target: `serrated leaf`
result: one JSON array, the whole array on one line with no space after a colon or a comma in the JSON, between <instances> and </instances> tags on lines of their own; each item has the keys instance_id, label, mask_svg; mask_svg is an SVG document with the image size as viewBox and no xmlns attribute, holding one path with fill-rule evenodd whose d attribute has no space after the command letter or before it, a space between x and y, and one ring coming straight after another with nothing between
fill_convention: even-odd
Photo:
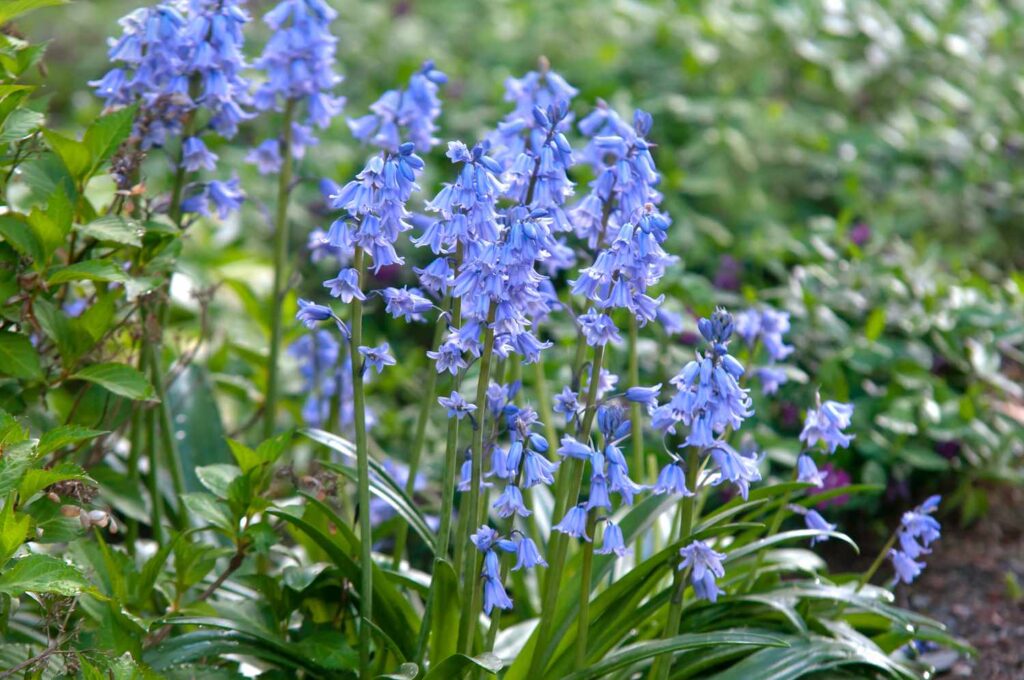
<instances>
[{"instance_id":1,"label":"serrated leaf","mask_svg":"<svg viewBox=\"0 0 1024 680\"><path fill-rule=\"evenodd\" d=\"M0 235L21 255L29 258L38 263L44 258L43 246L29 223L15 213L0 214Z\"/></svg>"},{"instance_id":2,"label":"serrated leaf","mask_svg":"<svg viewBox=\"0 0 1024 680\"><path fill-rule=\"evenodd\" d=\"M50 468L44 469L30 469L24 475L18 490L20 501L24 503L38 492L55 483L74 479L81 480L87 480L88 476L82 468L70 462L62 462Z\"/></svg>"},{"instance_id":3,"label":"serrated leaf","mask_svg":"<svg viewBox=\"0 0 1024 680\"><path fill-rule=\"evenodd\" d=\"M225 503L208 493L196 492L194 493L187 493L182 496L182 501L189 512L201 518L213 526L221 529L230 535L236 532L237 528Z\"/></svg>"},{"instance_id":4,"label":"serrated leaf","mask_svg":"<svg viewBox=\"0 0 1024 680\"><path fill-rule=\"evenodd\" d=\"M232 482L243 473L237 466L225 464L215 464L200 467L196 469L197 477L204 487L219 498L226 499L228 495L228 489Z\"/></svg>"},{"instance_id":5,"label":"serrated leaf","mask_svg":"<svg viewBox=\"0 0 1024 680\"><path fill-rule=\"evenodd\" d=\"M126 282L130 278L123 269L111 260L102 259L87 260L51 270L47 280L48 284L53 285L61 284L73 281L88 280L106 282Z\"/></svg>"},{"instance_id":6,"label":"serrated leaf","mask_svg":"<svg viewBox=\"0 0 1024 680\"><path fill-rule=\"evenodd\" d=\"M26 336L3 330L0 334L0 373L21 379L41 379L43 375L38 353Z\"/></svg>"},{"instance_id":7,"label":"serrated leaf","mask_svg":"<svg viewBox=\"0 0 1024 680\"><path fill-rule=\"evenodd\" d=\"M138 247L142 245L141 239L145 232L143 228L136 222L116 215L105 215L87 224L76 226L77 231L98 241L116 243Z\"/></svg>"},{"instance_id":8,"label":"serrated leaf","mask_svg":"<svg viewBox=\"0 0 1024 680\"><path fill-rule=\"evenodd\" d=\"M43 135L51 149L58 155L71 176L79 180L84 179L90 168L91 162L91 156L88 148L82 142L65 136L52 130L44 129Z\"/></svg>"},{"instance_id":9,"label":"serrated leaf","mask_svg":"<svg viewBox=\"0 0 1024 680\"><path fill-rule=\"evenodd\" d=\"M90 126L86 131L83 138L83 143L90 153L93 171L114 154L119 146L127 137L131 131L137 106L123 108L101 117Z\"/></svg>"},{"instance_id":10,"label":"serrated leaf","mask_svg":"<svg viewBox=\"0 0 1024 680\"><path fill-rule=\"evenodd\" d=\"M27 108L19 108L10 113L0 129L0 145L6 145L27 138L36 132L44 122L45 118L43 114Z\"/></svg>"},{"instance_id":11,"label":"serrated leaf","mask_svg":"<svg viewBox=\"0 0 1024 680\"><path fill-rule=\"evenodd\" d=\"M71 376L72 379L84 380L101 386L113 393L133 400L145 400L152 399L154 395L154 389L145 376L136 369L128 365L116 363L104 363L89 366Z\"/></svg>"},{"instance_id":12,"label":"serrated leaf","mask_svg":"<svg viewBox=\"0 0 1024 680\"><path fill-rule=\"evenodd\" d=\"M88 584L83 575L74 567L54 557L40 554L33 554L15 561L9 568L0 573L0 592L16 597L26 592L49 593L71 596L87 588Z\"/></svg>"}]
</instances>

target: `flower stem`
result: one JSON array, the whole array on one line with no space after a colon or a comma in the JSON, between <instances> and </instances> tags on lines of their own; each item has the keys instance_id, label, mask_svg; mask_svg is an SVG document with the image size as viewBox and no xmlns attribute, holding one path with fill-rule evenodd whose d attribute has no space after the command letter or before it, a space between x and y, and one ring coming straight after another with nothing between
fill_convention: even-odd
<instances>
[{"instance_id":1,"label":"flower stem","mask_svg":"<svg viewBox=\"0 0 1024 680\"><path fill-rule=\"evenodd\" d=\"M469 491L467 507L467 531L476 528L479 520L480 487L483 474L483 448L485 417L487 410L487 394L495 335L493 326L496 313L497 304L492 300L488 313L480 368L477 384L476 402L478 418L473 437L471 486ZM464 551L463 565L464 569L463 606L463 614L460 620L459 649L471 655L475 634L477 614L480 604L479 600L480 590L477 586L479 565L479 559L475 547L468 539L464 545L455 547Z\"/></svg>"},{"instance_id":2,"label":"flower stem","mask_svg":"<svg viewBox=\"0 0 1024 680\"><path fill-rule=\"evenodd\" d=\"M540 620L538 627L529 676L534 677L542 677L546 662L543 648L550 640L560 583L568 546L568 536L558 532L552 532L549 542L547 559L549 566L544 584L544 593ZM563 465L566 469L564 473L568 481L556 501L552 520L556 520L561 516L558 511L564 512L569 505L570 498L574 503L578 497L582 481L583 471L583 461L570 457ZM600 371L604 356L604 345L598 345L595 349L591 372L591 376L583 421L581 427L581 440L588 442L596 410L596 405Z\"/></svg>"},{"instance_id":3,"label":"flower stem","mask_svg":"<svg viewBox=\"0 0 1024 680\"><path fill-rule=\"evenodd\" d=\"M691 447L687 455L687 487L694 491L694 495L682 498L679 540L682 545L689 541L699 511L696 502L698 493L697 484L700 461L700 449ZM673 576L673 587L669 608L662 639L669 639L677 634L680 626L683 598L686 587L686 570L675 569ZM673 655L670 653L657 658L648 677L652 680L665 680L670 670Z\"/></svg>"},{"instance_id":4,"label":"flower stem","mask_svg":"<svg viewBox=\"0 0 1024 680\"><path fill-rule=\"evenodd\" d=\"M279 176L276 211L274 227L274 274L271 307L271 339L263 418L263 435L265 439L273 435L274 430L279 384L278 368L282 331L282 305L288 272L286 272L289 240L289 227L287 217L287 211L292 179L292 121L296 101L289 99L285 106L282 123L283 131L280 143L281 167Z\"/></svg>"},{"instance_id":5,"label":"flower stem","mask_svg":"<svg viewBox=\"0 0 1024 680\"><path fill-rule=\"evenodd\" d=\"M363 359L358 349L362 342L362 301L355 297L351 303L350 342L355 440L357 460L357 491L360 532L360 613L363 620L359 626L360 640L359 648L360 664L360 679L367 680L371 677L370 656L371 630L368 623L372 621L372 600L373 592L372 573L373 569L367 436L365 418L364 372ZM352 264L358 275L358 285L362 287L364 271L364 253L361 247L355 247Z\"/></svg>"},{"instance_id":6,"label":"flower stem","mask_svg":"<svg viewBox=\"0 0 1024 680\"><path fill-rule=\"evenodd\" d=\"M409 455L408 474L405 491L411 499L415 490L415 482L426 437L426 429L431 409L436 404L437 378L436 366L429 361L426 370L426 384L417 419L413 445ZM399 568L405 550L408 532L408 525L402 522L397 529L392 564L395 569ZM436 349L440 345L447 327L447 314L441 313L437 319L432 345ZM449 295L444 305L445 310L451 307L451 296Z\"/></svg>"},{"instance_id":7,"label":"flower stem","mask_svg":"<svg viewBox=\"0 0 1024 680\"><path fill-rule=\"evenodd\" d=\"M580 607L577 621L576 662L576 668L584 668L586 663L589 625L589 608L591 592L592 573L596 523L596 509L591 509L588 514L586 528L586 534L592 538L594 542L584 542L583 549L581 576Z\"/></svg>"},{"instance_id":8,"label":"flower stem","mask_svg":"<svg viewBox=\"0 0 1024 680\"><path fill-rule=\"evenodd\" d=\"M549 457L554 461L557 457L558 439L551 399L549 394L544 364L542 358L533 363L534 371L534 387L541 416L543 420L545 434L549 447Z\"/></svg>"},{"instance_id":9,"label":"flower stem","mask_svg":"<svg viewBox=\"0 0 1024 680\"><path fill-rule=\"evenodd\" d=\"M786 492L769 525L768 530L765 536L768 537L775 535L779 530L785 517L790 501L793 495L793 491L791 490ZM762 550L758 554L754 564L745 581L742 587L742 592L746 593L752 588L757 578L758 573L763 564L766 551ZM795 481L799 472L794 468L792 477Z\"/></svg>"},{"instance_id":10,"label":"flower stem","mask_svg":"<svg viewBox=\"0 0 1024 680\"><path fill-rule=\"evenodd\" d=\"M634 471L641 483L645 480L644 469L645 465L644 454L643 420L642 405L638 403L631 403L630 408L631 427L630 432L633 448L633 461ZM629 332L628 387L639 387L638 328L638 323L635 315L629 314ZM634 549L637 563L642 559L643 536L638 533Z\"/></svg>"},{"instance_id":11,"label":"flower stem","mask_svg":"<svg viewBox=\"0 0 1024 680\"><path fill-rule=\"evenodd\" d=\"M857 593L868 583L878 570L896 543L898 535L898 530L893 532L888 540L868 569L863 573L858 581L857 586L854 592Z\"/></svg>"}]
</instances>

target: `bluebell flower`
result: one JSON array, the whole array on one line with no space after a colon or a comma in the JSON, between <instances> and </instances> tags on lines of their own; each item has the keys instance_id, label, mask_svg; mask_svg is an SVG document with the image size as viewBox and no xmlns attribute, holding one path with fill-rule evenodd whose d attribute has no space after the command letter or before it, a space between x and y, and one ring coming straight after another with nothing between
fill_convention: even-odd
<instances>
[{"instance_id":1,"label":"bluebell flower","mask_svg":"<svg viewBox=\"0 0 1024 680\"><path fill-rule=\"evenodd\" d=\"M589 460L593 452L591 447L578 441L570 435L563 435L560 446L557 452L560 456L576 458L582 460Z\"/></svg>"},{"instance_id":2,"label":"bluebell flower","mask_svg":"<svg viewBox=\"0 0 1024 680\"><path fill-rule=\"evenodd\" d=\"M603 508L609 511L612 506L609 494L609 490L607 478L601 472L599 468L594 466L590 482L590 492L588 500L585 506L587 510L592 510L596 508Z\"/></svg>"},{"instance_id":3,"label":"bluebell flower","mask_svg":"<svg viewBox=\"0 0 1024 680\"><path fill-rule=\"evenodd\" d=\"M628 401L645 405L650 411L657 407L659 394L663 385L659 384L649 387L636 386L628 388L625 393L625 397Z\"/></svg>"},{"instance_id":4,"label":"bluebell flower","mask_svg":"<svg viewBox=\"0 0 1024 680\"><path fill-rule=\"evenodd\" d=\"M307 328L312 329L316 328L317 323L333 318L333 313L331 309L323 305L316 304L300 298L298 301L299 309L295 317L304 324Z\"/></svg>"},{"instance_id":5,"label":"bluebell flower","mask_svg":"<svg viewBox=\"0 0 1024 680\"><path fill-rule=\"evenodd\" d=\"M302 418L306 425L312 427L322 427L328 422L334 397L338 397L339 423L344 429L350 427L353 421L353 412L350 356L342 349L332 333L326 330L318 330L312 333L303 335L289 346L288 352L298 363L303 383L303 392L306 396L301 412ZM371 427L374 420L373 413L367 410L367 425Z\"/></svg>"},{"instance_id":6,"label":"bluebell flower","mask_svg":"<svg viewBox=\"0 0 1024 680\"><path fill-rule=\"evenodd\" d=\"M920 562L909 556L906 552L899 550L891 549L888 555L893 564L896 575L895 579L896 583L902 582L906 584L911 584L927 565L924 562Z\"/></svg>"},{"instance_id":7,"label":"bluebell flower","mask_svg":"<svg viewBox=\"0 0 1024 680\"><path fill-rule=\"evenodd\" d=\"M472 480L472 460L470 452L468 452L460 469L460 478L457 484L457 491L464 492L471 490ZM482 479L481 478L480 489L490 488L493 484Z\"/></svg>"},{"instance_id":8,"label":"bluebell flower","mask_svg":"<svg viewBox=\"0 0 1024 680\"><path fill-rule=\"evenodd\" d=\"M405 321L423 321L423 314L433 309L433 303L428 299L422 296L417 289L388 287L380 291L386 302L385 311L394 318L403 317Z\"/></svg>"},{"instance_id":9,"label":"bluebell flower","mask_svg":"<svg viewBox=\"0 0 1024 680\"><path fill-rule=\"evenodd\" d=\"M304 119L322 129L326 128L344 106L344 98L333 95L333 91L342 79L334 70L337 39L330 32L329 25L338 15L324 0L282 0L263 17L272 34L254 65L266 74L266 79L256 91L255 104L260 111L281 110L287 102L305 102ZM313 143L310 135L306 134L297 148Z\"/></svg>"},{"instance_id":10,"label":"bluebell flower","mask_svg":"<svg viewBox=\"0 0 1024 680\"><path fill-rule=\"evenodd\" d=\"M362 346L358 347L358 351L364 358L365 366L372 367L379 375L383 370L384 366L396 365L395 359L390 353L389 343L386 342L378 346L372 347Z\"/></svg>"},{"instance_id":11,"label":"bluebell flower","mask_svg":"<svg viewBox=\"0 0 1024 680\"><path fill-rule=\"evenodd\" d=\"M738 488L743 499L747 500L749 492L749 483L761 480L761 475L758 469L758 459L756 455L745 455L737 451L724 440L717 440L708 450L710 455L718 470L719 475L715 484L725 481L731 482Z\"/></svg>"},{"instance_id":12,"label":"bluebell flower","mask_svg":"<svg viewBox=\"0 0 1024 680\"><path fill-rule=\"evenodd\" d=\"M514 606L512 600L509 598L500 578L485 578L483 588L483 608L486 614L490 615L491 611L496 607L500 609L510 609Z\"/></svg>"},{"instance_id":13,"label":"bluebell flower","mask_svg":"<svg viewBox=\"0 0 1024 680\"><path fill-rule=\"evenodd\" d=\"M686 497L694 495L692 491L687 488L685 474L679 464L675 462L671 462L663 467L659 474L655 484L650 491L657 495L662 495L667 493L676 494Z\"/></svg>"},{"instance_id":14,"label":"bluebell flower","mask_svg":"<svg viewBox=\"0 0 1024 680\"><path fill-rule=\"evenodd\" d=\"M716 579L724 576L725 571L722 561L727 555L715 551L702 541L695 541L679 551L683 559L677 569L692 568L691 579L696 597L716 602L717 596L724 593L717 585Z\"/></svg>"},{"instance_id":15,"label":"bluebell flower","mask_svg":"<svg viewBox=\"0 0 1024 680\"><path fill-rule=\"evenodd\" d=\"M186 171L190 172L194 172L200 169L213 170L215 169L218 156L210 151L201 139L193 136L184 140L183 145L182 163Z\"/></svg>"},{"instance_id":16,"label":"bluebell flower","mask_svg":"<svg viewBox=\"0 0 1024 680\"><path fill-rule=\"evenodd\" d=\"M534 542L528 536L522 535L516 545L517 562L511 571L516 571L524 568L528 569L538 565L546 567L548 564L540 554Z\"/></svg>"},{"instance_id":17,"label":"bluebell flower","mask_svg":"<svg viewBox=\"0 0 1024 680\"><path fill-rule=\"evenodd\" d=\"M280 151L280 143L278 140L268 139L248 151L245 160L248 163L256 165L258 172L263 175L274 174L280 171L282 164L282 159Z\"/></svg>"},{"instance_id":18,"label":"bluebell flower","mask_svg":"<svg viewBox=\"0 0 1024 680\"><path fill-rule=\"evenodd\" d=\"M853 405L831 401L819 402L818 408L808 410L804 426L799 438L808 448L813 446L821 440L828 448L830 453L834 453L838 447L848 447L854 435L844 434L843 430L850 426L853 409Z\"/></svg>"},{"instance_id":19,"label":"bluebell flower","mask_svg":"<svg viewBox=\"0 0 1024 680\"><path fill-rule=\"evenodd\" d=\"M598 406L597 415L597 422L599 430L606 440L618 440L624 437L629 433L631 424L627 417L624 409L618 405L613 403L609 403Z\"/></svg>"},{"instance_id":20,"label":"bluebell flower","mask_svg":"<svg viewBox=\"0 0 1024 680\"><path fill-rule=\"evenodd\" d=\"M764 347L773 361L782 361L792 353L794 348L785 344L783 337L790 329L790 319L788 313L778 311L766 305L759 308L746 310L736 315L735 320L735 331L749 347L753 348L759 340Z\"/></svg>"},{"instance_id":21,"label":"bluebell flower","mask_svg":"<svg viewBox=\"0 0 1024 680\"><path fill-rule=\"evenodd\" d=\"M598 554L606 555L613 554L618 557L623 557L632 553L632 549L627 547L624 542L623 534L619 526L608 519L605 525L601 547L594 552Z\"/></svg>"},{"instance_id":22,"label":"bluebell flower","mask_svg":"<svg viewBox=\"0 0 1024 680\"><path fill-rule=\"evenodd\" d=\"M349 303L354 299L361 300L365 300L366 296L359 287L359 274L354 268L346 268L339 271L337 276L324 282L324 287L328 288L332 297L339 298L345 303Z\"/></svg>"},{"instance_id":23,"label":"bluebell flower","mask_svg":"<svg viewBox=\"0 0 1024 680\"><path fill-rule=\"evenodd\" d=\"M581 538L588 542L592 540L586 533L587 515L587 511L583 505L577 505L568 510L563 520L551 528L551 529L576 538Z\"/></svg>"},{"instance_id":24,"label":"bluebell flower","mask_svg":"<svg viewBox=\"0 0 1024 680\"><path fill-rule=\"evenodd\" d=\"M196 213L208 217L211 213L210 206L212 202L213 208L221 219L225 218L231 213L238 210L244 201L245 195L241 189L239 179L236 177L226 181L215 180L192 187L191 192L182 203L182 211L186 213Z\"/></svg>"},{"instance_id":25,"label":"bluebell flower","mask_svg":"<svg viewBox=\"0 0 1024 680\"><path fill-rule=\"evenodd\" d=\"M523 496L519 488L512 484L507 484L498 499L492 505L500 518L507 518L517 514L520 517L528 517L533 513L525 507Z\"/></svg>"},{"instance_id":26,"label":"bluebell flower","mask_svg":"<svg viewBox=\"0 0 1024 680\"><path fill-rule=\"evenodd\" d=\"M761 384L761 390L763 395L772 395L777 393L780 386L788 382L788 375L784 369L771 365L754 367L753 374Z\"/></svg>"},{"instance_id":27,"label":"bluebell flower","mask_svg":"<svg viewBox=\"0 0 1024 680\"><path fill-rule=\"evenodd\" d=\"M383 149L393 151L404 141L411 141L419 153L428 152L439 140L433 135L437 130L436 120L441 113L441 102L437 95L440 86L447 82L447 76L435 67L433 61L427 61L410 78L408 85L405 89L387 91L370 107L371 113L356 119L349 119L348 124L354 137L364 142L368 142Z\"/></svg>"},{"instance_id":28,"label":"bluebell flower","mask_svg":"<svg viewBox=\"0 0 1024 680\"><path fill-rule=\"evenodd\" d=\"M606 314L591 309L578 317L580 328L588 345L595 346L605 345L609 342L621 343L621 336L611 317Z\"/></svg>"},{"instance_id":29,"label":"bluebell flower","mask_svg":"<svg viewBox=\"0 0 1024 680\"><path fill-rule=\"evenodd\" d=\"M486 525L482 525L470 536L470 540L479 551L484 552L488 551L499 540L499 533L491 527Z\"/></svg>"},{"instance_id":30,"label":"bluebell flower","mask_svg":"<svg viewBox=\"0 0 1024 680\"><path fill-rule=\"evenodd\" d=\"M457 334L453 332L448 337L439 347L436 351L432 350L427 352L427 356L435 362L437 372L441 373L448 371L454 376L463 368L467 367L468 363L464 357L464 347Z\"/></svg>"},{"instance_id":31,"label":"bluebell flower","mask_svg":"<svg viewBox=\"0 0 1024 680\"><path fill-rule=\"evenodd\" d=\"M496 444L491 447L491 469L485 475L485 477L497 477L501 479L506 479L510 478L508 466L508 459L505 449Z\"/></svg>"},{"instance_id":32,"label":"bluebell flower","mask_svg":"<svg viewBox=\"0 0 1024 680\"><path fill-rule=\"evenodd\" d=\"M828 475L827 471L819 471L812 457L806 454L801 454L797 460L797 468L798 474L797 481L806 483L810 483L819 488L823 487L825 479Z\"/></svg>"},{"instance_id":33,"label":"bluebell flower","mask_svg":"<svg viewBox=\"0 0 1024 680\"><path fill-rule=\"evenodd\" d=\"M523 488L529 488L538 484L551 485L554 481L553 474L558 467L558 463L549 461L546 457L530 449L526 451L525 455L523 471L522 484ZM512 459L510 454L509 461L510 468L512 464Z\"/></svg>"},{"instance_id":34,"label":"bluebell flower","mask_svg":"<svg viewBox=\"0 0 1024 680\"><path fill-rule=\"evenodd\" d=\"M566 385L559 394L554 397L553 409L555 413L563 414L568 422L572 422L582 408L579 399L579 395Z\"/></svg>"},{"instance_id":35,"label":"bluebell flower","mask_svg":"<svg viewBox=\"0 0 1024 680\"><path fill-rule=\"evenodd\" d=\"M449 418L453 417L459 420L463 419L467 415L477 410L476 405L468 402L465 399L459 392L453 391L449 397L439 397L438 401L441 406L447 409L447 414Z\"/></svg>"},{"instance_id":36,"label":"bluebell flower","mask_svg":"<svg viewBox=\"0 0 1024 680\"><path fill-rule=\"evenodd\" d=\"M816 510L809 509L804 514L805 523L808 529L823 531L834 531L837 525L827 522ZM811 538L810 543L812 547L817 543L829 540L829 536L825 535L819 535Z\"/></svg>"},{"instance_id":37,"label":"bluebell flower","mask_svg":"<svg viewBox=\"0 0 1024 680\"><path fill-rule=\"evenodd\" d=\"M609 482L609 489L613 492L619 494L621 502L626 505L632 505L635 495L643 491L647 490L648 487L638 484L628 476L628 468L623 460L620 462L613 462L609 457L609 462L607 468L607 475ZM610 449L606 448L606 455Z\"/></svg>"}]
</instances>

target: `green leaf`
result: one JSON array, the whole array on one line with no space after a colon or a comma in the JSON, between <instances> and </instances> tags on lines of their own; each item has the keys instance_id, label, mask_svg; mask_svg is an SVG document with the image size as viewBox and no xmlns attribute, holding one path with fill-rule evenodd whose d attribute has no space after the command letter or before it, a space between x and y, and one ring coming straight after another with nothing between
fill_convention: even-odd
<instances>
[{"instance_id":1,"label":"green leaf","mask_svg":"<svg viewBox=\"0 0 1024 680\"><path fill-rule=\"evenodd\" d=\"M439 663L434 665L424 678L424 680L456 680L462 677L469 671L479 669L495 675L503 666L501 659L490 653L485 653L475 657L471 657L461 654L456 654L448 657Z\"/></svg>"},{"instance_id":2,"label":"green leaf","mask_svg":"<svg viewBox=\"0 0 1024 680\"><path fill-rule=\"evenodd\" d=\"M422 514L405 492L403 488L397 484L383 466L371 459L370 464L371 470L370 481L371 491L391 506L402 519L406 521L409 525L432 551L436 550L435 537ZM351 458L353 453L350 443L339 437L321 430L310 429L300 431L305 436L340 452ZM326 467L355 480L358 475L353 467L332 463L324 463Z\"/></svg>"},{"instance_id":3,"label":"green leaf","mask_svg":"<svg viewBox=\"0 0 1024 680\"><path fill-rule=\"evenodd\" d=\"M123 269L111 260L103 259L96 259L79 262L66 266L53 269L50 273L47 280L48 284L53 285L61 284L73 281L86 280L105 282L127 282L130 278Z\"/></svg>"},{"instance_id":4,"label":"green leaf","mask_svg":"<svg viewBox=\"0 0 1024 680\"><path fill-rule=\"evenodd\" d=\"M241 469L233 465L219 464L197 467L196 472L201 484L218 498L224 499L228 498L228 489L232 482L242 474Z\"/></svg>"},{"instance_id":5,"label":"green leaf","mask_svg":"<svg viewBox=\"0 0 1024 680\"><path fill-rule=\"evenodd\" d=\"M4 331L0 333L0 374L4 374L21 379L41 379L43 375L38 354L27 337L12 332Z\"/></svg>"},{"instance_id":6,"label":"green leaf","mask_svg":"<svg viewBox=\"0 0 1024 680\"><path fill-rule=\"evenodd\" d=\"M183 494L182 501L189 512L204 520L213 526L220 529L228 536L233 536L237 531L237 525L233 519L226 504L210 494L199 492Z\"/></svg>"},{"instance_id":7,"label":"green leaf","mask_svg":"<svg viewBox=\"0 0 1024 680\"><path fill-rule=\"evenodd\" d=\"M53 484L63 481L75 479L80 480L87 480L88 476L82 468L70 462L61 462L51 468L41 469L30 469L25 473L18 490L19 498L23 504L38 492Z\"/></svg>"},{"instance_id":8,"label":"green leaf","mask_svg":"<svg viewBox=\"0 0 1024 680\"><path fill-rule=\"evenodd\" d=\"M171 413L177 442L177 450L185 476L185 488L190 491L198 491L203 488L196 474L196 469L205 465L221 463L230 464L232 459L225 441L223 424L206 369L194 363L185 368L170 385L166 395Z\"/></svg>"},{"instance_id":9,"label":"green leaf","mask_svg":"<svg viewBox=\"0 0 1024 680\"><path fill-rule=\"evenodd\" d=\"M38 455L45 456L66 446L97 437L107 433L106 431L96 430L72 424L59 426L46 432L40 437L37 447Z\"/></svg>"},{"instance_id":10,"label":"green leaf","mask_svg":"<svg viewBox=\"0 0 1024 680\"><path fill-rule=\"evenodd\" d=\"M879 339L885 330L886 318L885 307L878 306L869 315L865 324L865 335L868 340L873 342Z\"/></svg>"},{"instance_id":11,"label":"green leaf","mask_svg":"<svg viewBox=\"0 0 1024 680\"><path fill-rule=\"evenodd\" d=\"M29 223L16 213L0 214L0 234L20 255L30 258L36 263L41 264L44 257L43 246Z\"/></svg>"},{"instance_id":12,"label":"green leaf","mask_svg":"<svg viewBox=\"0 0 1024 680\"><path fill-rule=\"evenodd\" d=\"M125 364L113 363L104 363L89 366L71 376L71 378L88 381L99 385L113 393L134 400L148 400L153 398L154 391L152 386L143 374L136 369Z\"/></svg>"},{"instance_id":13,"label":"green leaf","mask_svg":"<svg viewBox=\"0 0 1024 680\"><path fill-rule=\"evenodd\" d=\"M28 138L38 130L46 119L42 113L26 108L18 108L9 115L0 128L0 145L5 145Z\"/></svg>"},{"instance_id":14,"label":"green leaf","mask_svg":"<svg viewBox=\"0 0 1024 680\"><path fill-rule=\"evenodd\" d=\"M376 676L375 680L416 680L419 674L419 667L414 663L402 663L398 671L391 673Z\"/></svg>"},{"instance_id":15,"label":"green leaf","mask_svg":"<svg viewBox=\"0 0 1024 680\"><path fill-rule=\"evenodd\" d=\"M227 442L238 465L244 473L264 465L270 464L276 461L284 451L293 436L292 432L286 432L261 443L255 450L235 440L227 439Z\"/></svg>"},{"instance_id":16,"label":"green leaf","mask_svg":"<svg viewBox=\"0 0 1024 680\"><path fill-rule=\"evenodd\" d=\"M447 560L437 558L434 562L432 578L437 581L437 595L432 611L433 620L429 622L430 628L430 659L442 659L454 654L457 647L460 610L459 583L453 567Z\"/></svg>"},{"instance_id":17,"label":"green leaf","mask_svg":"<svg viewBox=\"0 0 1024 680\"><path fill-rule=\"evenodd\" d=\"M52 130L44 129L43 135L51 149L57 154L72 177L80 181L85 178L90 169L91 157L89 150L82 142L62 135Z\"/></svg>"},{"instance_id":18,"label":"green leaf","mask_svg":"<svg viewBox=\"0 0 1024 680\"><path fill-rule=\"evenodd\" d=\"M0 565L5 564L10 557L19 549L27 537L32 518L28 514L14 512L13 498L8 498L0 512Z\"/></svg>"},{"instance_id":19,"label":"green leaf","mask_svg":"<svg viewBox=\"0 0 1024 680\"><path fill-rule=\"evenodd\" d=\"M143 244L141 240L145 231L137 222L115 215L105 215L85 225L78 226L77 230L81 233L102 242L115 243L139 247Z\"/></svg>"},{"instance_id":20,"label":"green leaf","mask_svg":"<svg viewBox=\"0 0 1024 680\"><path fill-rule=\"evenodd\" d=\"M0 592L13 596L19 596L25 592L52 593L68 596L76 594L87 588L88 584L82 574L74 567L54 557L40 554L34 554L15 561L11 567L0 574Z\"/></svg>"},{"instance_id":21,"label":"green leaf","mask_svg":"<svg viewBox=\"0 0 1024 680\"><path fill-rule=\"evenodd\" d=\"M131 131L137 107L135 105L123 108L101 117L90 126L86 131L83 138L83 144L89 151L92 163L90 170L94 172L98 167L112 156Z\"/></svg>"},{"instance_id":22,"label":"green leaf","mask_svg":"<svg viewBox=\"0 0 1024 680\"><path fill-rule=\"evenodd\" d=\"M788 647L786 641L778 636L734 630L728 631L694 633L681 635L669 639L643 642L628 646L606 656L600 661L566 676L564 680L588 680L607 677L614 671L629 667L633 664L659 655L688 649L727 646Z\"/></svg>"},{"instance_id":23,"label":"green leaf","mask_svg":"<svg viewBox=\"0 0 1024 680\"><path fill-rule=\"evenodd\" d=\"M34 307L35 316L46 335L56 343L63 362L65 366L69 365L79 356L76 350L76 337L67 314L60 310L51 302L43 298L37 298Z\"/></svg>"},{"instance_id":24,"label":"green leaf","mask_svg":"<svg viewBox=\"0 0 1024 680\"><path fill-rule=\"evenodd\" d=\"M35 9L66 4L68 0L7 0L0 7L0 24L4 24L19 16Z\"/></svg>"}]
</instances>

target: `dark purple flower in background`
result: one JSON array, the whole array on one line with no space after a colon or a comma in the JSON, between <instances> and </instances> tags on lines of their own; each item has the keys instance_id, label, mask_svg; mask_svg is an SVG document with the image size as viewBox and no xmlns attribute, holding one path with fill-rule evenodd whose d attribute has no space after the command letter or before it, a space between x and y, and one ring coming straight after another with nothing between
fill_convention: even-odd
<instances>
[{"instance_id":1,"label":"dark purple flower in background","mask_svg":"<svg viewBox=\"0 0 1024 680\"><path fill-rule=\"evenodd\" d=\"M845 470L841 469L829 462L822 464L820 470L823 476L823 485L821 489L822 492L849 485L851 481L851 475ZM844 494L822 502L817 505L821 508L834 507L841 507L849 502L849 494Z\"/></svg>"},{"instance_id":2,"label":"dark purple flower in background","mask_svg":"<svg viewBox=\"0 0 1024 680\"><path fill-rule=\"evenodd\" d=\"M713 283L715 287L722 290L735 291L739 291L741 284L742 266L740 262L730 255L726 254L721 256L718 268L714 276Z\"/></svg>"},{"instance_id":3,"label":"dark purple flower in background","mask_svg":"<svg viewBox=\"0 0 1024 680\"><path fill-rule=\"evenodd\" d=\"M869 225L864 222L857 222L849 231L849 237L851 242L859 247L863 246L871 239L872 231Z\"/></svg>"}]
</instances>

